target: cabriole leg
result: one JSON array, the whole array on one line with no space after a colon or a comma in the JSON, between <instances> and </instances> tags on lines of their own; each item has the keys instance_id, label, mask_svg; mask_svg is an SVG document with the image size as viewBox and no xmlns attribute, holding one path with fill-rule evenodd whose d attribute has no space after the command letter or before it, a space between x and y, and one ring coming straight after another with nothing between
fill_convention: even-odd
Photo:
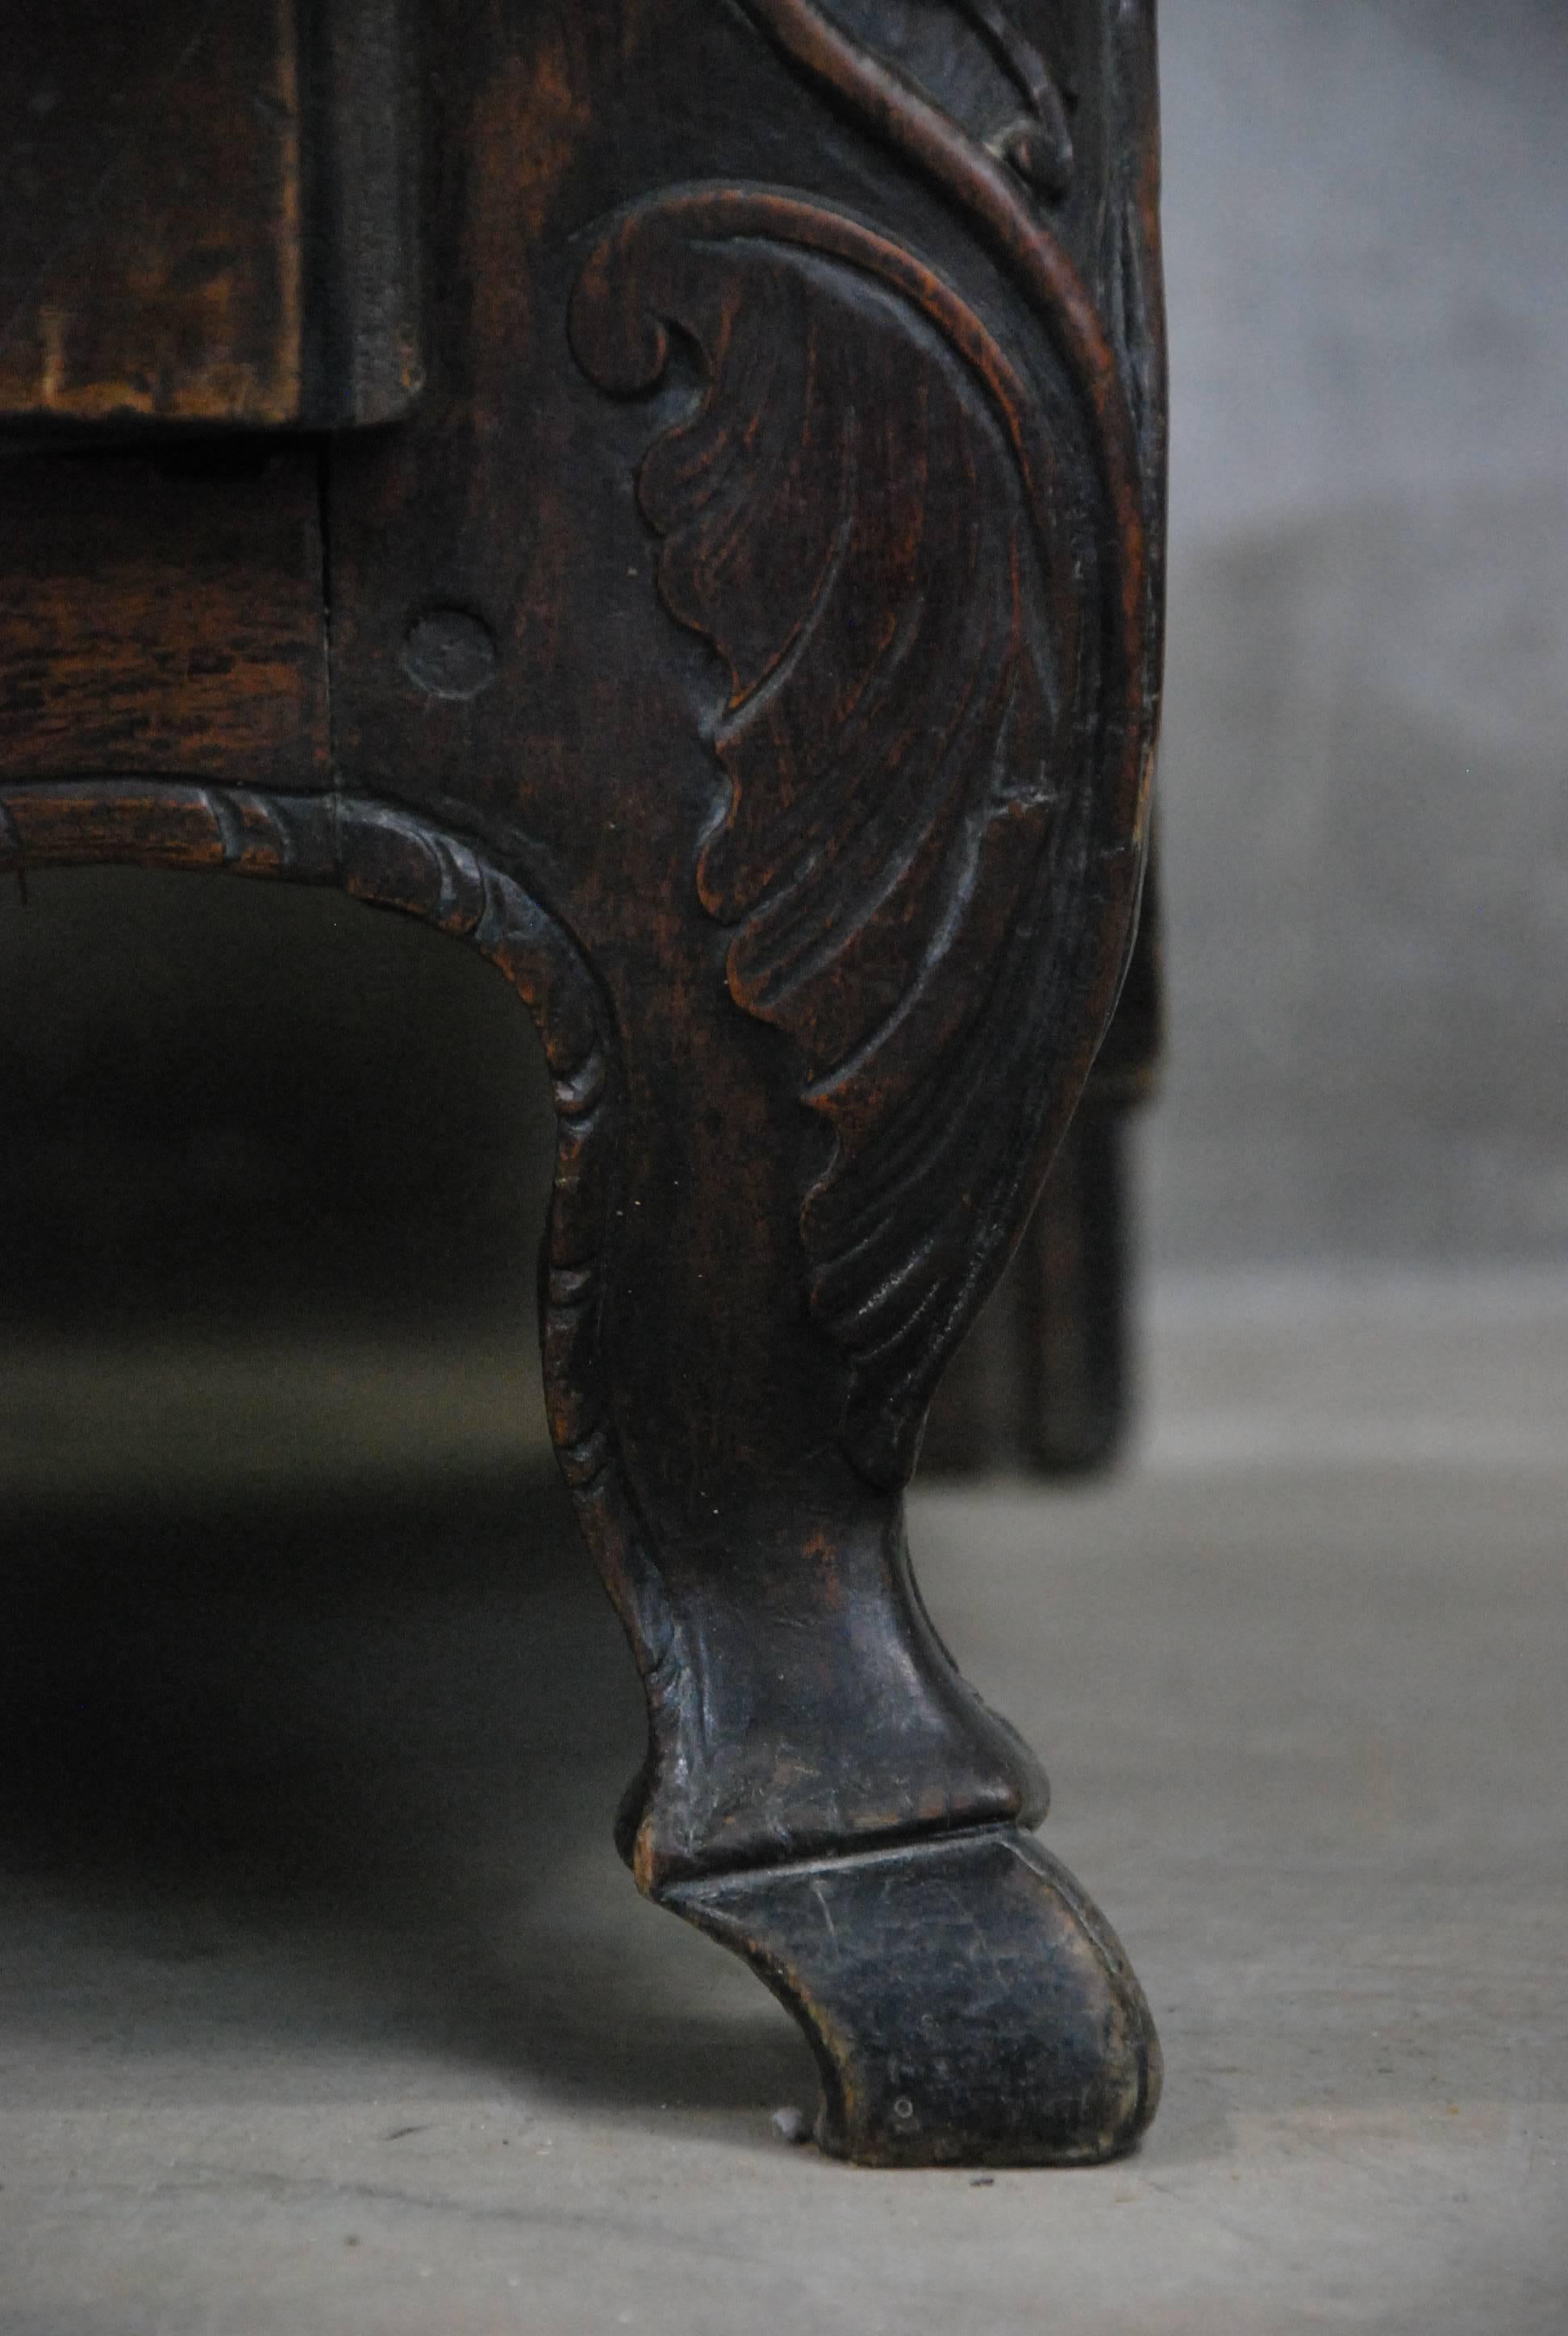
<instances>
[{"instance_id":1,"label":"cabriole leg","mask_svg":"<svg viewBox=\"0 0 1568 2336\"><path fill-rule=\"evenodd\" d=\"M825 124L852 124L876 189L788 190L770 169L630 190L582 247L567 324L579 374L604 402L604 444L638 443L623 573L649 563L664 618L711 654L682 686L720 791L662 908L600 951L626 1079L615 1231L596 1288L563 1281L560 1352L590 1317L601 1337L599 1395L562 1436L566 1462L642 1662L651 1713L649 1761L623 1814L623 1841L643 1889L745 1956L805 2026L823 2075L823 2142L865 2163L1087 2163L1129 2148L1154 2112L1161 2063L1146 2004L1108 1926L1027 1831L1044 1813L1044 1781L1022 1745L963 1685L919 1602L905 1552L901 1501L940 1374L1016 1244L1111 1018L1137 921L1159 686L1164 439L1152 7L1147 0L922 7L739 0L734 82L822 100Z\"/></svg>"},{"instance_id":2,"label":"cabriole leg","mask_svg":"<svg viewBox=\"0 0 1568 2336\"><path fill-rule=\"evenodd\" d=\"M1045 1794L1027 1751L963 1686L919 1603L904 1548L901 1499L944 1366L1014 1250L1113 1014L1138 913L1159 691L1164 444L1152 0L590 0L467 11L441 0L443 119L472 158L434 204L445 380L409 426L332 453L333 715L344 768L427 804L550 907L592 972L594 1048L557 1048L564 1144L544 1309L554 1432L581 1516L638 1653L649 1704L649 1751L620 1830L642 1888L744 1952L805 2021L824 2067L826 2142L867 2160L1086 2160L1128 2146L1154 2108L1158 2065L1145 2009L1109 1932L1028 1838ZM423 655L432 624L463 657Z\"/></svg>"},{"instance_id":3,"label":"cabriole leg","mask_svg":"<svg viewBox=\"0 0 1568 2336\"><path fill-rule=\"evenodd\" d=\"M752 1215L724 1161L689 1162L674 1176L657 1163L687 1115L672 1106L628 1151L614 1236L599 1263L561 1254L550 1269L547 1340L564 1466L638 1655L649 1702L649 1756L622 1809L620 1844L646 1893L745 1958L805 2028L823 2080L818 2136L825 2149L866 2164L1088 2164L1125 2152L1144 2130L1159 2098L1161 2059L1147 2006L1114 1934L1072 1878L1028 1835L1046 1809L1045 1780L1023 1744L965 1685L924 1612L908 1561L901 1491L871 1484L820 1432L842 1400L844 1374L794 1308L769 1292L794 1247L792 1221ZM709 1222L704 1248L680 1194L688 1188Z\"/></svg>"}]
</instances>

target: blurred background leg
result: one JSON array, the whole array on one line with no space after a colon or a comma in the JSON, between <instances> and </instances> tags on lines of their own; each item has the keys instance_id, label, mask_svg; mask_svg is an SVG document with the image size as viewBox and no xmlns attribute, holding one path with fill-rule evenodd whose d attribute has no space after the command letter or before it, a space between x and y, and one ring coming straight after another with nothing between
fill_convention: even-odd
<instances>
[{"instance_id":1,"label":"blurred background leg","mask_svg":"<svg viewBox=\"0 0 1568 2336\"><path fill-rule=\"evenodd\" d=\"M1120 1002L1090 1082L1013 1263L946 1374L933 1405L921 1458L925 1475L956 1477L1018 1469L1052 1479L1092 1475L1116 1464L1136 1426L1141 1279L1132 1117L1154 1095L1164 1041L1163 947L1158 854L1151 861L1139 933Z\"/></svg>"}]
</instances>

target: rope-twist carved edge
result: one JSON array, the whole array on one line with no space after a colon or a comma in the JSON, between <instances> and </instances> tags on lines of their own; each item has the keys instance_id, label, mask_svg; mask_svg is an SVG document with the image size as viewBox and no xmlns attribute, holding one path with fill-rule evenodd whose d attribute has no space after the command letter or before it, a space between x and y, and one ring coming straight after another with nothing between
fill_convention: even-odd
<instances>
[{"instance_id":1,"label":"rope-twist carved edge","mask_svg":"<svg viewBox=\"0 0 1568 2336\"><path fill-rule=\"evenodd\" d=\"M620 1455L604 1377L599 1337L603 1246L610 1210L620 1071L610 1008L580 950L562 925L513 877L490 863L473 846L390 805L343 794L266 795L247 790L137 780L28 784L0 791L0 872L24 876L33 868L113 864L228 873L339 890L368 905L411 915L470 945L505 976L530 1011L544 1049L559 1121L550 1228L541 1258L541 1330L547 1409L552 1440L584 1533L632 1645L653 1707L668 1692L674 1659L666 1597Z\"/></svg>"}]
</instances>

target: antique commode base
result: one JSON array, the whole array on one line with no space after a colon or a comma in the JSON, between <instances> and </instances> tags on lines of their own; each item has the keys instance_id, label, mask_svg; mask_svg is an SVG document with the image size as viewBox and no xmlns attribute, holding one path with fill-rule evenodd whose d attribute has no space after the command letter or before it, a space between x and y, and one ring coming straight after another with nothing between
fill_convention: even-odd
<instances>
[{"instance_id":1,"label":"antique commode base","mask_svg":"<svg viewBox=\"0 0 1568 2336\"><path fill-rule=\"evenodd\" d=\"M920 1604L903 1540L902 1498L936 1380L1017 1240L1111 1017L1137 916L1158 690L1164 446L1153 0L434 0L409 13L327 0L291 53L274 10L233 10L193 45L210 107L230 46L254 35L282 79L194 163L183 271L162 243L133 281L147 362L115 354L112 258L55 287L1 357L0 861L6 869L116 861L318 883L426 919L498 965L534 1015L555 1082L560 1148L541 1275L551 1434L647 1689L649 1747L618 1835L641 1889L745 1956L805 2026L822 2071L823 2146L868 2164L1095 2162L1131 2146L1155 2109L1161 2060L1146 2004L1113 1935L1075 1883L1031 1838L1047 1791L1029 1751L963 1684ZM128 232L130 167L63 257ZM181 137L177 73L134 163L145 175ZM278 259L267 297L246 302L229 227Z\"/></svg>"}]
</instances>

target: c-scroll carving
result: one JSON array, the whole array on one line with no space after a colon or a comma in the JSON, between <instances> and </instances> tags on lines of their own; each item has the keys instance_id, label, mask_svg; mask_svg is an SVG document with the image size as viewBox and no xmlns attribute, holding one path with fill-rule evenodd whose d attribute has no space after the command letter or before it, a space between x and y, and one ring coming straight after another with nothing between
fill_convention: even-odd
<instances>
[{"instance_id":1,"label":"c-scroll carving","mask_svg":"<svg viewBox=\"0 0 1568 2336\"><path fill-rule=\"evenodd\" d=\"M988 148L1046 201L1061 202L1073 184L1076 160L1069 112L1076 100L1020 20L1019 0L829 0L823 12L831 25L885 52L889 61L968 122ZM1057 0L1052 13L1061 16L1061 0Z\"/></svg>"},{"instance_id":2,"label":"c-scroll carving","mask_svg":"<svg viewBox=\"0 0 1568 2336\"><path fill-rule=\"evenodd\" d=\"M1099 303L1037 200L1058 193L1076 166L1065 104L1045 62L1018 27L1017 0L945 0L997 48L1042 136L1057 159L1043 171L1026 162L1010 124L980 136L819 0L739 0L740 5L795 73L843 108L950 204L1012 278L1055 342L1064 370L1089 414L1121 578L1127 665L1144 730L1152 733L1161 679L1161 537L1164 509L1164 323L1160 268L1158 107L1154 60L1154 0L1085 0L1105 19L1106 85L1101 101L1122 114L1104 207L1103 293Z\"/></svg>"},{"instance_id":3,"label":"c-scroll carving","mask_svg":"<svg viewBox=\"0 0 1568 2336\"><path fill-rule=\"evenodd\" d=\"M997 51L1024 101L1024 112L1000 128L987 142L1042 195L1059 200L1071 183L1075 156L1066 102L1046 60L998 0L954 0L960 12L971 21Z\"/></svg>"}]
</instances>

